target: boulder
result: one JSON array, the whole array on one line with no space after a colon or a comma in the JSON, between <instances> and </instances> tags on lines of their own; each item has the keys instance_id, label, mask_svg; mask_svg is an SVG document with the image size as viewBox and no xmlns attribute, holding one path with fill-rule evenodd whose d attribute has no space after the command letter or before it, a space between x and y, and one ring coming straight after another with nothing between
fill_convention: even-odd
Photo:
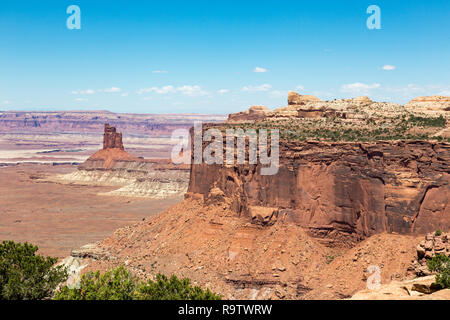
<instances>
[{"instance_id":1,"label":"boulder","mask_svg":"<svg viewBox=\"0 0 450 320\"><path fill-rule=\"evenodd\" d=\"M243 112L233 113L228 116L228 122L237 122L254 121L261 120L265 119L267 115L271 112L271 110L264 106L253 106Z\"/></svg>"},{"instance_id":2,"label":"boulder","mask_svg":"<svg viewBox=\"0 0 450 320\"><path fill-rule=\"evenodd\" d=\"M301 95L293 91L290 91L288 94L288 105L299 105L303 104L307 102L312 102L321 101L320 99L314 96L310 95Z\"/></svg>"}]
</instances>

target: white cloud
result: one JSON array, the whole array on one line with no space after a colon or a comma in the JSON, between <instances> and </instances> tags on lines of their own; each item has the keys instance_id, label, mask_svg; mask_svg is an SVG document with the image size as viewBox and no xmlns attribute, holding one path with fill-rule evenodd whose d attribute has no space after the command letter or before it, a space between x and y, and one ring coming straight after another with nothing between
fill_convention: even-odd
<instances>
[{"instance_id":1,"label":"white cloud","mask_svg":"<svg viewBox=\"0 0 450 320\"><path fill-rule=\"evenodd\" d=\"M264 68L260 67L255 67L255 70L254 68L253 72L258 73L263 73L268 72L268 70Z\"/></svg>"},{"instance_id":2,"label":"white cloud","mask_svg":"<svg viewBox=\"0 0 450 320\"><path fill-rule=\"evenodd\" d=\"M88 90L80 91L80 94L86 94L90 95L95 93L95 90L91 89L86 89Z\"/></svg>"},{"instance_id":3,"label":"white cloud","mask_svg":"<svg viewBox=\"0 0 450 320\"><path fill-rule=\"evenodd\" d=\"M176 91L174 87L170 85L167 86L160 87L156 87L144 88L138 90L137 93L137 94L148 93L154 92L160 94L174 93Z\"/></svg>"},{"instance_id":4,"label":"white cloud","mask_svg":"<svg viewBox=\"0 0 450 320\"><path fill-rule=\"evenodd\" d=\"M79 102L86 101L88 100L84 98L76 98L75 101Z\"/></svg>"},{"instance_id":5,"label":"white cloud","mask_svg":"<svg viewBox=\"0 0 450 320\"><path fill-rule=\"evenodd\" d=\"M384 70L388 71L395 70L396 68L396 66L392 65L385 65L381 68Z\"/></svg>"},{"instance_id":6,"label":"white cloud","mask_svg":"<svg viewBox=\"0 0 450 320\"><path fill-rule=\"evenodd\" d=\"M296 88L295 86L295 90L304 90L304 86L300 85L299 84Z\"/></svg>"},{"instance_id":7,"label":"white cloud","mask_svg":"<svg viewBox=\"0 0 450 320\"><path fill-rule=\"evenodd\" d=\"M157 74L165 74L169 72L165 70L155 70L153 71L152 72L152 73Z\"/></svg>"},{"instance_id":8,"label":"white cloud","mask_svg":"<svg viewBox=\"0 0 450 320\"><path fill-rule=\"evenodd\" d=\"M242 91L247 92L256 92L267 91L271 89L273 87L269 84L261 84L263 85L255 86L244 86L242 89Z\"/></svg>"},{"instance_id":9,"label":"white cloud","mask_svg":"<svg viewBox=\"0 0 450 320\"><path fill-rule=\"evenodd\" d=\"M129 92L125 92L120 95L123 97L125 97L129 95Z\"/></svg>"},{"instance_id":10,"label":"white cloud","mask_svg":"<svg viewBox=\"0 0 450 320\"><path fill-rule=\"evenodd\" d=\"M95 92L96 91L92 89L88 89L86 90L73 91L70 93L76 95L80 94L82 95L89 94L94 94Z\"/></svg>"},{"instance_id":11,"label":"white cloud","mask_svg":"<svg viewBox=\"0 0 450 320\"><path fill-rule=\"evenodd\" d=\"M176 91L180 92L185 95L192 96L202 96L207 94L207 92L203 90L202 89L200 86L196 85L192 86L188 85L185 85L176 89L178 90Z\"/></svg>"},{"instance_id":12,"label":"white cloud","mask_svg":"<svg viewBox=\"0 0 450 320\"><path fill-rule=\"evenodd\" d=\"M370 90L379 88L382 86L378 83L368 84L357 82L356 83L348 84L344 84L341 88L341 92L352 93L365 93L367 94Z\"/></svg>"},{"instance_id":13,"label":"white cloud","mask_svg":"<svg viewBox=\"0 0 450 320\"><path fill-rule=\"evenodd\" d=\"M197 85L184 85L179 87L175 87L171 85L166 85L168 86L158 87L142 88L137 91L138 94L146 93L150 93L153 92L159 94L180 93L184 95L191 96L199 96L206 95L209 93L205 91L199 86Z\"/></svg>"},{"instance_id":14,"label":"white cloud","mask_svg":"<svg viewBox=\"0 0 450 320\"><path fill-rule=\"evenodd\" d=\"M216 92L221 95L229 92L231 90L225 89L221 89Z\"/></svg>"},{"instance_id":15,"label":"white cloud","mask_svg":"<svg viewBox=\"0 0 450 320\"><path fill-rule=\"evenodd\" d=\"M117 87L110 87L112 88L102 89L104 90L100 90L98 91L109 93L117 93L122 91L122 89Z\"/></svg>"},{"instance_id":16,"label":"white cloud","mask_svg":"<svg viewBox=\"0 0 450 320\"><path fill-rule=\"evenodd\" d=\"M3 101L3 104L6 105L10 105L13 103L11 101L7 100Z\"/></svg>"}]
</instances>

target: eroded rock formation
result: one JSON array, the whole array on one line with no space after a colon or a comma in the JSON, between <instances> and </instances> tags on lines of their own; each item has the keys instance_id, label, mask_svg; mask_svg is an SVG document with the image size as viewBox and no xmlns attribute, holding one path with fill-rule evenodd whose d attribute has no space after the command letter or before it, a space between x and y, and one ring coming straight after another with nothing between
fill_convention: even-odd
<instances>
[{"instance_id":1,"label":"eroded rock formation","mask_svg":"<svg viewBox=\"0 0 450 320\"><path fill-rule=\"evenodd\" d=\"M246 110L241 112L230 114L228 117L228 121L231 122L239 122L252 121L265 119L267 115L271 112L267 107L263 106L253 106Z\"/></svg>"},{"instance_id":2,"label":"eroded rock formation","mask_svg":"<svg viewBox=\"0 0 450 320\"><path fill-rule=\"evenodd\" d=\"M268 177L260 174L261 165L231 164L212 165L191 163L189 188L184 201L162 213L135 225L117 230L112 236L94 246L101 255L92 254L92 248L77 254L88 258L91 270L104 269L123 264L139 277L147 278L159 272L184 276L229 298L262 299L336 299L349 298L367 285L369 266L380 266L382 283L404 280L421 237L415 235L450 227L449 197L450 179L450 145L444 140L393 139L400 133L386 133L385 139L362 140L360 135L353 136L351 142L341 139L334 142L327 136L309 134L304 140L282 139L280 143L280 166L277 174ZM299 128L326 131L342 119L349 127L333 127L335 131L343 131L365 123L361 130L379 129L384 131L406 121L404 105L373 102L366 97L331 101L310 101L303 104L291 104L283 111L268 111L263 108L255 108L230 117L230 127L237 128L241 120L248 129L253 121L256 127L268 119L269 126L286 125L289 131L295 131L303 121L306 125ZM412 297L407 291L413 285L422 285L431 279L422 279L413 283L406 283L401 295L396 287L381 296L392 298L396 295ZM307 118L299 114L299 110L320 110L319 115ZM443 121L433 133L447 124ZM372 124L372 119L379 119L379 123ZM207 146L209 142L203 142L202 149ZM297 96L290 100L298 102ZM294 116L299 122L291 121ZM327 116L334 112L332 119ZM222 125L214 127L225 129Z\"/></svg>"},{"instance_id":3,"label":"eroded rock formation","mask_svg":"<svg viewBox=\"0 0 450 320\"><path fill-rule=\"evenodd\" d=\"M450 144L420 141L381 141L373 143L317 142L294 142L280 141L280 166L277 174L270 176L264 176L260 174L261 165L220 165L192 164L188 192L202 195L206 199L213 188L219 188L231 201L231 206L234 211L258 224L273 224L275 219L309 228L310 234L328 241L357 241L377 233L392 232L404 234L417 233L421 234L438 229L446 230L450 228L450 206L449 202L450 186Z\"/></svg>"},{"instance_id":4,"label":"eroded rock formation","mask_svg":"<svg viewBox=\"0 0 450 320\"><path fill-rule=\"evenodd\" d=\"M450 97L446 96L422 96L416 98L404 105L406 109L412 112L420 112L430 114L434 114L439 115L444 113L450 111Z\"/></svg>"},{"instance_id":5,"label":"eroded rock formation","mask_svg":"<svg viewBox=\"0 0 450 320\"><path fill-rule=\"evenodd\" d=\"M122 133L117 132L115 127L110 126L109 124L105 124L104 136L103 143L103 149L112 149L116 148L119 149L124 150L122 139Z\"/></svg>"},{"instance_id":6,"label":"eroded rock formation","mask_svg":"<svg viewBox=\"0 0 450 320\"><path fill-rule=\"evenodd\" d=\"M321 101L320 99L314 96L310 95L301 95L293 91L290 91L288 94L288 105L301 105L306 103L307 102L314 102Z\"/></svg>"},{"instance_id":7,"label":"eroded rock formation","mask_svg":"<svg viewBox=\"0 0 450 320\"><path fill-rule=\"evenodd\" d=\"M425 276L433 274L428 268L427 261L431 259L437 255L445 255L450 257L450 233L440 232L433 232L429 233L425 236L425 239L420 242L417 247L417 258L413 262L409 270L414 272L415 275L420 276Z\"/></svg>"},{"instance_id":8,"label":"eroded rock formation","mask_svg":"<svg viewBox=\"0 0 450 320\"><path fill-rule=\"evenodd\" d=\"M107 123L105 127L103 149L98 151L79 166L77 171L57 177L56 180L60 182L119 187L118 189L104 194L107 195L130 196L144 197L161 198L183 195L186 191L189 178L189 166L184 164L178 165L172 164L169 159L143 159L134 156L125 151L122 142L122 134L117 132L115 127L111 127Z\"/></svg>"}]
</instances>

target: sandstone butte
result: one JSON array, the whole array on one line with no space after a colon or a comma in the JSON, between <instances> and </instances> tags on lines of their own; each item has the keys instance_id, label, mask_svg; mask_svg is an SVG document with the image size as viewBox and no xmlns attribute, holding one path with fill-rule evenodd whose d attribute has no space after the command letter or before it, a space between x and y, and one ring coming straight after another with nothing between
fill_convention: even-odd
<instances>
[{"instance_id":1,"label":"sandstone butte","mask_svg":"<svg viewBox=\"0 0 450 320\"><path fill-rule=\"evenodd\" d=\"M414 268L422 272L423 264L417 263L418 246L424 235L439 229L445 231L450 230L450 145L445 134L449 121L449 111L440 105L447 100L431 97L420 101L435 101L439 106L411 110L398 104L375 102L366 97L321 102L318 98L289 93L288 106L271 111L263 107L252 107L247 111L230 115L227 123L203 127L227 128L243 126L271 128L281 124L289 129L289 135L280 140L280 170L275 176L260 176L261 165L211 165L191 163L189 185L184 201L153 218L116 231L111 237L73 252L71 259L81 259L87 266L84 270L104 269L124 264L140 277L149 278L159 272L189 277L196 283L208 287L228 298L265 299L336 299L349 298L366 285L368 265L381 266L382 284L409 279ZM309 134L296 140L295 128L301 128ZM330 136L317 135L330 128L335 128ZM450 246L445 241L444 252L450 255ZM354 298L371 297L362 293ZM338 136L343 131L349 136ZM328 139L337 137L346 141Z\"/></svg>"},{"instance_id":2,"label":"sandstone butte","mask_svg":"<svg viewBox=\"0 0 450 320\"><path fill-rule=\"evenodd\" d=\"M51 180L61 183L82 184L119 187L117 189L102 195L111 195L158 198L165 198L175 196L182 196L186 191L189 178L189 166L185 164L175 165L168 159L145 159L136 157L125 151L122 139L122 133L117 131L115 127L105 123L103 145L103 149L98 151L81 164L75 172L54 177Z\"/></svg>"}]
</instances>

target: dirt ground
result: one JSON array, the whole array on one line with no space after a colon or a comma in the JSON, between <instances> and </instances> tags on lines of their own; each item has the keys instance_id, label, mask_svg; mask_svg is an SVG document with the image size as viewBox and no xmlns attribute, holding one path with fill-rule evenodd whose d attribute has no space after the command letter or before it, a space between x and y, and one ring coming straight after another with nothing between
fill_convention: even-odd
<instances>
[{"instance_id":1,"label":"dirt ground","mask_svg":"<svg viewBox=\"0 0 450 320\"><path fill-rule=\"evenodd\" d=\"M11 240L23 242L27 241L39 246L41 254L62 258L68 256L72 249L76 249L83 245L101 240L111 235L116 229L135 223L164 210L174 204L181 201L181 197L166 199L151 199L102 196L97 193L110 191L115 188L105 187L66 185L39 181L40 178L59 173L66 173L76 170L75 166L68 165L20 164L21 165L0 167L0 240Z\"/></svg>"}]
</instances>

